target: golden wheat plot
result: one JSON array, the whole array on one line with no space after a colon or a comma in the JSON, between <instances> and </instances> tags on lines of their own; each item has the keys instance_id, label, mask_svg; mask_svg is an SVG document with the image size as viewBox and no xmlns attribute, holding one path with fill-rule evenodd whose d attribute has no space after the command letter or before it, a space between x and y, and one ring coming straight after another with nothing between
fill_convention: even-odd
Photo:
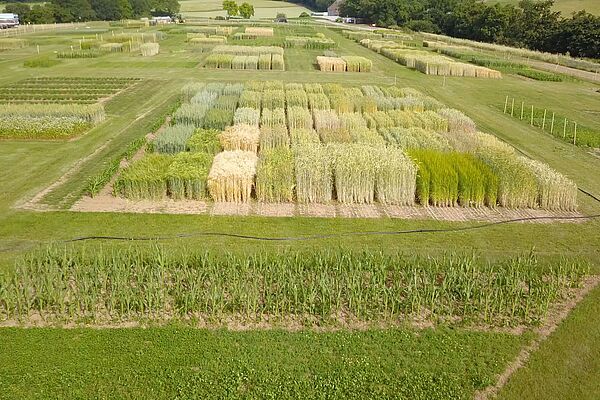
<instances>
[{"instance_id":1,"label":"golden wheat plot","mask_svg":"<svg viewBox=\"0 0 600 400\"><path fill-rule=\"evenodd\" d=\"M207 181L209 192L214 201L221 202L229 202L244 203L250 201L255 177L258 158L255 153L247 151L236 150L234 151L225 151L220 153L215 156Z\"/></svg>"}]
</instances>

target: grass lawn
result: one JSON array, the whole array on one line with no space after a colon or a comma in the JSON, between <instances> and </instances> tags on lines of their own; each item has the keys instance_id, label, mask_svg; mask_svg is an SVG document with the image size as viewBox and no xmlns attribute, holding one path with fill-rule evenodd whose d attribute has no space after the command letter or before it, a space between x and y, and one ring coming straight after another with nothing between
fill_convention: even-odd
<instances>
[{"instance_id":1,"label":"grass lawn","mask_svg":"<svg viewBox=\"0 0 600 400\"><path fill-rule=\"evenodd\" d=\"M491 383L504 364L513 357L528 338L504 334L470 333L440 329L423 331L399 330L319 333L303 332L259 331L247 332L213 331L170 327L166 328L104 330L84 329L63 330L55 329L1 329L0 356L0 375L3 397L24 399L46 397L75 399L95 397L130 398L201 398L205 399L244 398L314 399L319 398L387 398L468 399L478 389Z\"/></svg>"},{"instance_id":2,"label":"grass lawn","mask_svg":"<svg viewBox=\"0 0 600 400\"><path fill-rule=\"evenodd\" d=\"M498 398L502 400L515 400L523 398L523 393L527 393L527 399L573 399L590 400L600 398L600 382L598 378L600 369L600 288L597 287L552 335L531 358L526 368L518 372L509 383Z\"/></svg>"},{"instance_id":3,"label":"grass lawn","mask_svg":"<svg viewBox=\"0 0 600 400\"><path fill-rule=\"evenodd\" d=\"M323 73L312 67L318 51L286 50L287 71L213 71L202 68L203 55L185 43L185 34L170 34L161 44L161 55L148 59L135 54L110 54L99 58L64 60L50 68L25 68L23 61L37 56L35 46L0 53L0 86L35 76L143 77L143 81L106 103L108 120L74 141L1 141L0 151L0 273L14 267L14 260L51 242L89 235L150 237L211 231L276 237L369 231L395 231L426 228L460 228L471 224L423 220L236 217L192 215L81 213L66 211L81 194L87 179L97 174L131 142L153 131L157 123L177 102L181 86L193 80L217 81L282 80L289 82L337 82L346 85L376 84L414 87L463 112L475 120L481 130L495 135L529 156L543 161L575 181L582 188L600 197L600 159L586 150L565 143L500 112L506 95L555 110L591 128L599 129L597 84L573 79L558 83L540 82L507 73L501 80L432 77L408 69L341 36L340 32L321 27L315 29L338 42L338 55L356 54L371 59L374 65L371 73ZM442 327L418 332L409 329L334 333L263 331L243 332L209 331L170 326L161 328L101 330L85 329L0 329L0 398L87 398L91 397L204 398L265 398L279 393L279 398L351 397L470 398L476 389L489 385L530 337L453 330ZM600 220L581 223L513 224L457 233L430 233L378 236L358 236L298 242L259 242L220 237L200 236L164 241L167 248L225 251L246 254L264 251L327 249L379 250L430 255L476 252L489 259L503 259L533 250L543 258L578 257L591 261L594 273L600 273ZM595 398L598 389L593 378L598 375L598 303L600 292L596 290L539 351L501 395L515 399L528 388L547 388L550 398ZM107 24L97 23L86 29L26 36L34 44L39 44L41 54L54 58L54 52L68 50L82 35L109 34ZM37 212L14 208L58 180L83 157L88 157L76 172L43 197L42 204L59 211ZM283 2L254 1L256 9L273 16L281 8L289 17L303 8ZM182 11L191 14L218 12L221 2L183 1ZM600 203L580 194L580 211L586 214L600 214Z\"/></svg>"}]
</instances>

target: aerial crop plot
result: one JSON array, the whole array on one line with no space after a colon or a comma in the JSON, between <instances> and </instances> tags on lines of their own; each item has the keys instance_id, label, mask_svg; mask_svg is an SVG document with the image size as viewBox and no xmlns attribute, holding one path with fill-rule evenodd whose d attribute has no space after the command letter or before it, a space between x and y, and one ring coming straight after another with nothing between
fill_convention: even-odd
<instances>
[{"instance_id":1,"label":"aerial crop plot","mask_svg":"<svg viewBox=\"0 0 600 400\"><path fill-rule=\"evenodd\" d=\"M356 1L188 0L161 2L80 0L0 5L0 37L0 399L258 399L597 400L600 311L600 89L598 55L591 56L597 16L583 13L555 18L551 4L526 2L499 7L485 2L447 2L443 11L422 0L398 9L398 0ZM504 46L499 43L524 43L528 49ZM558 48L563 55L536 51ZM453 33L462 38L418 31Z\"/></svg>"},{"instance_id":2,"label":"aerial crop plot","mask_svg":"<svg viewBox=\"0 0 600 400\"><path fill-rule=\"evenodd\" d=\"M101 123L106 117L103 104L104 100L116 94L137 82L137 79L117 78L34 78L21 81L13 85L5 87L0 87L0 103L4 103L0 109L0 139L63 139L78 135Z\"/></svg>"},{"instance_id":3,"label":"aerial crop plot","mask_svg":"<svg viewBox=\"0 0 600 400\"><path fill-rule=\"evenodd\" d=\"M153 150L120 172L113 190L115 196L137 201L142 200L187 199L214 202L249 203L257 201L268 203L296 202L300 204L344 204L393 206L450 207L490 210L500 207L511 209L534 209L569 212L577 210L577 187L575 183L543 163L525 158L491 135L478 131L474 122L460 111L445 107L442 103L411 88L377 86L347 87L337 84L306 84L277 81L253 81L246 83L189 83L182 91L183 104L172 116L173 125L163 128L152 144Z\"/></svg>"}]
</instances>

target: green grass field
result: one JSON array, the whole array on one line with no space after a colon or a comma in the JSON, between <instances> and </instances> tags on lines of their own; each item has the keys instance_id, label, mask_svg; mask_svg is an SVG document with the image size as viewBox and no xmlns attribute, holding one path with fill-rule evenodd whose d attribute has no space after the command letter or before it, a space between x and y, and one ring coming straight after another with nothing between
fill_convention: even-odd
<instances>
[{"instance_id":1,"label":"green grass field","mask_svg":"<svg viewBox=\"0 0 600 400\"><path fill-rule=\"evenodd\" d=\"M311 11L300 5L280 1L266 0L259 0L251 2L255 10L255 18L274 18L279 13L285 13L288 18L297 18L302 12L306 12L310 14ZM181 6L181 12L184 17L194 17L213 18L217 16L225 16L226 12L222 10L222 1L216 0L184 0L180 2Z\"/></svg>"},{"instance_id":2,"label":"green grass field","mask_svg":"<svg viewBox=\"0 0 600 400\"><path fill-rule=\"evenodd\" d=\"M68 51L83 36L112 35L106 23L93 23L88 29L28 35L29 47L0 52L0 87L31 77L135 77L143 80L105 103L107 120L70 142L0 140L0 274L12 272L25 255L51 244L83 236L149 237L193 234L159 242L166 250L228 252L242 256L264 252L345 250L394 253L435 257L451 253L480 256L482 260L499 261L533 252L544 262L576 258L590 263L592 274L600 274L600 219L578 223L508 224L458 232L418 233L395 235L357 235L306 241L262 242L224 237L194 236L206 231L272 237L291 237L352 232L463 228L474 224L428 220L319 218L74 212L68 210L81 196L89 178L98 174L133 141L153 132L177 103L181 88L190 81L241 82L252 80L281 80L285 82L393 85L416 88L471 117L481 130L494 135L531 157L544 162L575 181L582 188L600 198L600 159L589 149L572 146L501 112L506 95L560 112L583 125L600 131L598 83L575 79L544 83L506 72L501 80L428 76L402 66L343 37L340 31L321 27L315 29L338 42L337 54L365 56L373 61L372 73L322 73L313 65L317 50L285 49L286 71L253 71L209 70L201 67L205 55L185 43L185 34L170 33L160 44L160 55L146 58L134 53L116 53L88 59L64 59L49 68L27 68L23 61L37 57L35 45L39 43L41 56L55 57L55 51ZM496 377L535 335L531 326L521 334L481 332L441 325L421 330L411 326L372 328L367 330L325 329L228 331L149 323L146 328L121 326L117 329L22 328L16 320L10 322L18 327L0 327L0 398L388 398L467 399L496 381ZM585 298L499 394L502 399L516 399L535 389L541 399L598 398L598 288ZM271 18L280 10L292 17L303 8L282 2L256 1L257 16ZM206 16L220 8L218 2L183 1L183 15ZM130 242L95 241L77 245L91 252L130 246ZM579 211L585 215L600 214L600 203L580 192ZM58 181L54 187L40 198L40 212L17 207ZM154 242L139 242L139 247L154 247Z\"/></svg>"},{"instance_id":3,"label":"green grass field","mask_svg":"<svg viewBox=\"0 0 600 400\"><path fill-rule=\"evenodd\" d=\"M597 1L589 0L554 0L554 9L561 12L564 17L568 17L573 13L578 11L583 10L596 15L600 14L600 5ZM503 3L516 4L519 2L516 0L490 0L489 3Z\"/></svg>"}]
</instances>

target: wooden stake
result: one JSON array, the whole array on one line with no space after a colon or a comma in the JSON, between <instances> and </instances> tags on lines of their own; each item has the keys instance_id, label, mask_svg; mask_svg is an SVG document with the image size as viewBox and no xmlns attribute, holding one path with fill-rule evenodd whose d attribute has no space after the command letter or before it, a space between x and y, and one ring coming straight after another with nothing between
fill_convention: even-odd
<instances>
[{"instance_id":1,"label":"wooden stake","mask_svg":"<svg viewBox=\"0 0 600 400\"><path fill-rule=\"evenodd\" d=\"M41 46L37 45L37 52L38 56L40 53L40 47Z\"/></svg>"},{"instance_id":2,"label":"wooden stake","mask_svg":"<svg viewBox=\"0 0 600 400\"><path fill-rule=\"evenodd\" d=\"M546 117L547 111L548 110L544 109L543 120L542 126L542 130L545 130Z\"/></svg>"},{"instance_id":3,"label":"wooden stake","mask_svg":"<svg viewBox=\"0 0 600 400\"><path fill-rule=\"evenodd\" d=\"M507 111L508 101L509 96L507 95L505 100L504 109L504 113L505 115Z\"/></svg>"},{"instance_id":4,"label":"wooden stake","mask_svg":"<svg viewBox=\"0 0 600 400\"><path fill-rule=\"evenodd\" d=\"M578 123L574 122L574 135L573 144L576 145L577 131L577 124Z\"/></svg>"},{"instance_id":5,"label":"wooden stake","mask_svg":"<svg viewBox=\"0 0 600 400\"><path fill-rule=\"evenodd\" d=\"M511 117L513 116L514 106L515 100L513 97L512 101L511 110Z\"/></svg>"},{"instance_id":6,"label":"wooden stake","mask_svg":"<svg viewBox=\"0 0 600 400\"><path fill-rule=\"evenodd\" d=\"M565 117L564 121L563 134L563 138L566 138L566 132L567 120Z\"/></svg>"},{"instance_id":7,"label":"wooden stake","mask_svg":"<svg viewBox=\"0 0 600 400\"><path fill-rule=\"evenodd\" d=\"M533 125L534 111L534 107L532 104L531 110L531 114L530 123L532 127Z\"/></svg>"},{"instance_id":8,"label":"wooden stake","mask_svg":"<svg viewBox=\"0 0 600 400\"><path fill-rule=\"evenodd\" d=\"M555 114L553 111L552 115L551 126L551 132L549 133L553 134L554 124L555 118Z\"/></svg>"},{"instance_id":9,"label":"wooden stake","mask_svg":"<svg viewBox=\"0 0 600 400\"><path fill-rule=\"evenodd\" d=\"M524 111L524 101L522 101L521 108L521 112L520 117L521 121L523 119Z\"/></svg>"}]
</instances>

